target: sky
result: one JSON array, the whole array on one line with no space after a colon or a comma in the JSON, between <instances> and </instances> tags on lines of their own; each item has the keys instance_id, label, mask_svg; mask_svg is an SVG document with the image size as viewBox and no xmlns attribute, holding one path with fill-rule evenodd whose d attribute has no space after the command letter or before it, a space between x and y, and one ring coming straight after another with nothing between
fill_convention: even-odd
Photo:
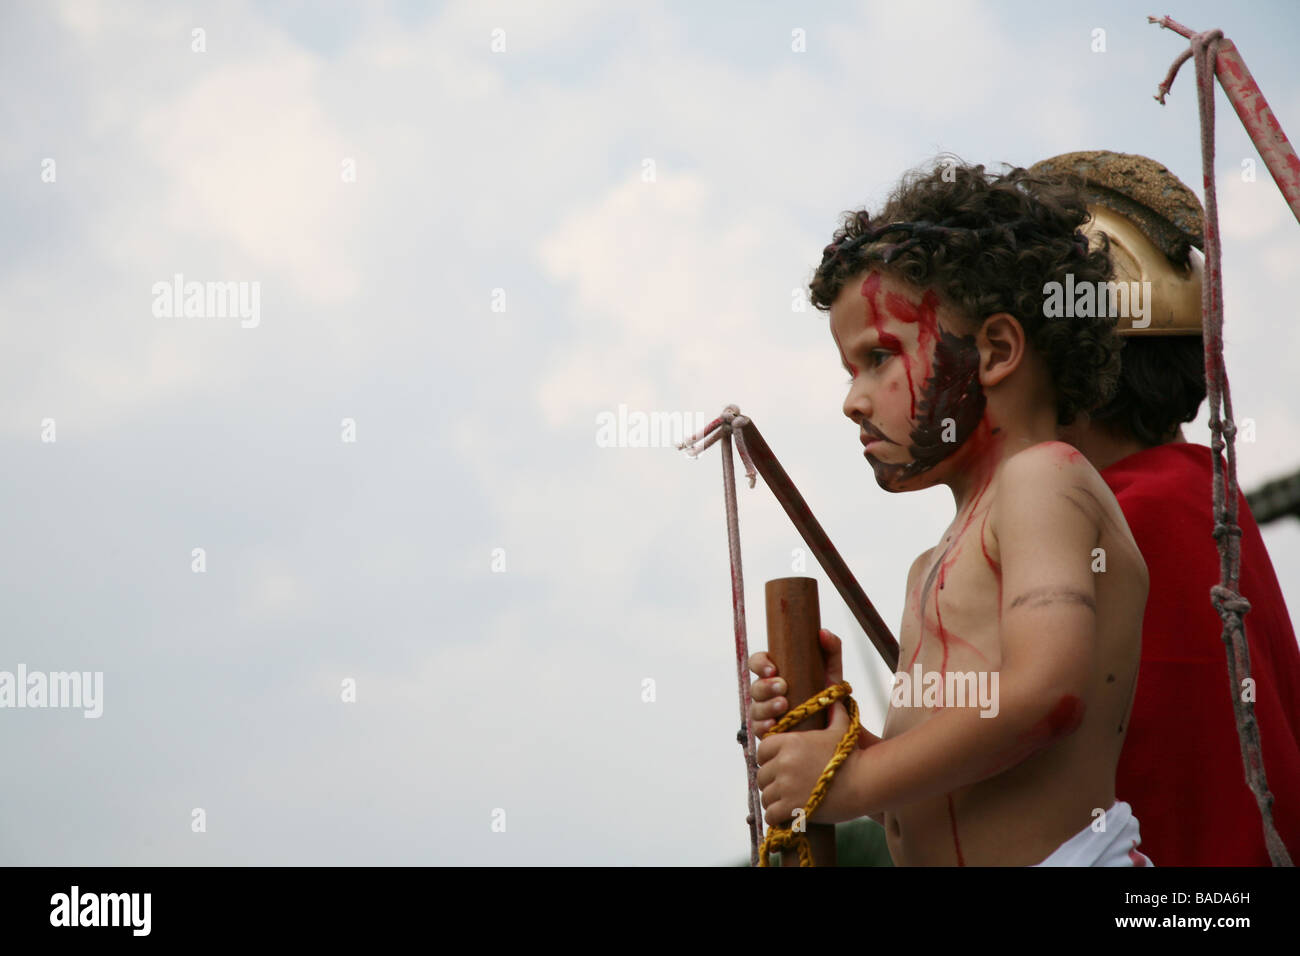
<instances>
[{"instance_id":1,"label":"sky","mask_svg":"<svg viewBox=\"0 0 1300 956\"><path fill-rule=\"evenodd\" d=\"M1151 97L1185 42L1127 3L571 3L9 3L0 10L0 242L2 509L0 670L103 672L102 715L66 708L0 709L0 862L26 865L733 864L749 851L718 449L691 461L670 446L600 441L598 423L624 412L708 419L732 402L753 418L886 620L897 630L907 569L953 518L945 489L898 496L879 491L841 407L846 384L824 315L798 302L843 211L878 205L904 171L945 152L996 167L1094 147L1151 155L1202 193L1194 80L1186 66L1163 108ZM1300 362L1292 284L1300 231L1220 92L1217 179L1224 247L1227 361L1237 418L1254 420L1256 440L1238 446L1244 488L1300 469L1293 371ZM1182 2L1166 11L1193 28L1221 27L1238 46L1284 127L1300 132L1299 15L1291 4ZM751 644L763 647L763 581L798 573L798 536L764 486L738 492ZM870 728L879 732L888 675L813 562L805 572L819 578L823 623L846 640L846 671ZM181 282L240 283L250 309L169 313L167 287ZM1300 607L1300 525L1292 519L1264 530L1289 606ZM1208 443L1204 412L1187 438Z\"/></svg>"}]
</instances>

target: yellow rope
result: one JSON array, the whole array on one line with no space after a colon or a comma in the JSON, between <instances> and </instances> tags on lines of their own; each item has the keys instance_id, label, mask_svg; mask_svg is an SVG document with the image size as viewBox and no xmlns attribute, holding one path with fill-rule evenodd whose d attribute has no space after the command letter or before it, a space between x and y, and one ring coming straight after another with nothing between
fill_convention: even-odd
<instances>
[{"instance_id":1,"label":"yellow rope","mask_svg":"<svg viewBox=\"0 0 1300 956\"><path fill-rule=\"evenodd\" d=\"M850 718L850 725L831 759L821 774L803 811L803 820L805 825L824 798L840 766L857 745L859 732L861 728L857 706L851 695L852 687L846 682L841 682L822 691L789 712L764 735L764 739L772 734L784 732L816 713L843 699ZM805 831L795 832L789 822L770 826L760 849L759 867L769 867L769 853L792 847L798 852L801 866L814 866L812 851Z\"/></svg>"}]
</instances>

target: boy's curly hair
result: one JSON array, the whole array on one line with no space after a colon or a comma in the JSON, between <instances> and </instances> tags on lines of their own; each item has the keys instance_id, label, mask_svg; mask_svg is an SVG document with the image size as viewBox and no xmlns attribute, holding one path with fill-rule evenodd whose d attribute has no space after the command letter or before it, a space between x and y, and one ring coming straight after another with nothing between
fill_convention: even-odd
<instances>
[{"instance_id":1,"label":"boy's curly hair","mask_svg":"<svg viewBox=\"0 0 1300 956\"><path fill-rule=\"evenodd\" d=\"M828 312L844 286L870 269L884 269L919 287L935 290L976 324L992 313L1007 312L1019 319L1033 348L1044 358L1055 385L1059 423L1068 425L1080 411L1090 411L1110 398L1118 378L1120 344L1113 317L1047 318L1044 308L1046 282L1063 282L1072 273L1075 285L1108 281L1113 275L1107 243L1091 252L1080 230L1088 217L1083 197L1065 180L1034 176L1017 167L1001 175L986 173L982 165L967 165L941 156L934 166L908 172L875 219L865 210L846 213L808 287L817 309Z\"/></svg>"}]
</instances>

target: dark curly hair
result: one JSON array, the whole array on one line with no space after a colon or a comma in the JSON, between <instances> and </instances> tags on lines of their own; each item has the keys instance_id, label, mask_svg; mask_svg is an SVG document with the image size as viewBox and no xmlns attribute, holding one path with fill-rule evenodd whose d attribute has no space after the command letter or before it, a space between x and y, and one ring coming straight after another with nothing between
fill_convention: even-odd
<instances>
[{"instance_id":1,"label":"dark curly hair","mask_svg":"<svg viewBox=\"0 0 1300 956\"><path fill-rule=\"evenodd\" d=\"M1019 319L1031 346L1044 358L1055 386L1059 423L1070 424L1079 411L1090 411L1108 400L1118 379L1120 342L1113 317L1050 318L1045 315L1045 285L1073 275L1075 286L1108 281L1113 275L1107 241L1091 252L1080 230L1088 216L1083 196L1064 179L1035 176L1018 167L999 175L941 156L932 167L907 173L876 218L865 210L846 213L809 285L813 305L827 312L844 287L867 270L882 269L920 287L934 290L976 324L993 313L1006 312Z\"/></svg>"},{"instance_id":2,"label":"dark curly hair","mask_svg":"<svg viewBox=\"0 0 1300 956\"><path fill-rule=\"evenodd\" d=\"M1202 336L1134 336L1126 340L1122 353L1122 365L1115 394L1106 404L1092 412L1091 417L1115 433L1134 439L1144 447L1153 447L1171 440L1179 427L1195 418L1207 394Z\"/></svg>"}]
</instances>

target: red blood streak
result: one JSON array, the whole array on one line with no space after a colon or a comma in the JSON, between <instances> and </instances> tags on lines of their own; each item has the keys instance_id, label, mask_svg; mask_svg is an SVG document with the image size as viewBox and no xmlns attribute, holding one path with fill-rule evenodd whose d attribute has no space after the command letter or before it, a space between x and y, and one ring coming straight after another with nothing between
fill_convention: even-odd
<instances>
[{"instance_id":1,"label":"red blood streak","mask_svg":"<svg viewBox=\"0 0 1300 956\"><path fill-rule=\"evenodd\" d=\"M954 846L956 853L958 867L964 867L965 865L963 856L958 836L957 827L953 802L951 794L947 796L948 809L950 817Z\"/></svg>"},{"instance_id":2,"label":"red blood streak","mask_svg":"<svg viewBox=\"0 0 1300 956\"><path fill-rule=\"evenodd\" d=\"M876 322L875 311L875 299L881 284L881 278L880 273L872 271L866 278L861 287L861 295L867 300L868 320L873 326Z\"/></svg>"},{"instance_id":3,"label":"red blood streak","mask_svg":"<svg viewBox=\"0 0 1300 956\"><path fill-rule=\"evenodd\" d=\"M893 293L886 294L886 303L889 313L900 322L918 325L918 352L924 356L928 343L938 338L937 311L940 303L936 294L930 289L923 294L920 304L914 304L904 297ZM926 369L927 377L930 370Z\"/></svg>"},{"instance_id":4,"label":"red blood streak","mask_svg":"<svg viewBox=\"0 0 1300 956\"><path fill-rule=\"evenodd\" d=\"M920 313L915 305L904 296L892 292L886 294L886 305L891 314L902 322L915 323L920 319Z\"/></svg>"},{"instance_id":5,"label":"red blood streak","mask_svg":"<svg viewBox=\"0 0 1300 956\"><path fill-rule=\"evenodd\" d=\"M898 293L890 292L885 295L885 312L900 322L918 325L918 337L917 352L926 368L919 378L924 379L930 376L932 361L927 354L927 344L938 337L937 319L938 297L933 291L927 289L918 305ZM860 293L866 301L864 309L867 325L876 330L882 347L895 351L903 364L910 394L910 415L914 418L916 414L916 391L912 359L905 353L897 336L884 331L878 300L881 284L879 272L871 272L863 282Z\"/></svg>"},{"instance_id":6,"label":"red blood streak","mask_svg":"<svg viewBox=\"0 0 1300 956\"><path fill-rule=\"evenodd\" d=\"M1054 739L1073 733L1081 725L1085 708L1083 703L1076 695L1066 694L1059 701L1045 719L1045 727L1049 739Z\"/></svg>"},{"instance_id":7,"label":"red blood streak","mask_svg":"<svg viewBox=\"0 0 1300 956\"><path fill-rule=\"evenodd\" d=\"M1135 867L1144 867L1148 865L1149 861L1147 857L1136 849L1137 845L1137 841L1133 841L1132 847L1128 852L1128 856Z\"/></svg>"},{"instance_id":8,"label":"red blood streak","mask_svg":"<svg viewBox=\"0 0 1300 956\"><path fill-rule=\"evenodd\" d=\"M1074 732L1081 725L1085 707L1076 695L1063 695L1051 712L1031 728L1000 755L989 763L986 775L1000 774L1026 760L1058 739Z\"/></svg>"},{"instance_id":9,"label":"red blood streak","mask_svg":"<svg viewBox=\"0 0 1300 956\"><path fill-rule=\"evenodd\" d=\"M1001 428L992 428L986 414L968 443L975 456L972 467L983 471L979 486L965 518L951 543L941 556L937 564L920 586L918 605L920 609L920 633L913 656L907 664L908 669L915 663L925 636L925 610L932 583L937 582L935 614L939 637L943 647L943 664L946 668L949 641L963 644L987 662L988 658L971 643L946 630L942 623L937 590L942 590L948 570L959 556L963 539L972 526L974 518L981 513L979 507L983 497L991 485L996 455L1003 439L999 434ZM997 577L999 592L999 620L1001 605L1001 573L984 546L983 533L989 507L985 507L980 531L981 545L985 558Z\"/></svg>"},{"instance_id":10,"label":"red blood streak","mask_svg":"<svg viewBox=\"0 0 1300 956\"><path fill-rule=\"evenodd\" d=\"M995 576L997 587L997 604L999 623L1001 619L1002 595L1002 577L1000 565L992 559L985 543L985 534L988 518L988 512L986 512L980 528L980 540L981 550L986 561Z\"/></svg>"},{"instance_id":11,"label":"red blood streak","mask_svg":"<svg viewBox=\"0 0 1300 956\"><path fill-rule=\"evenodd\" d=\"M927 290L918 306L900 294L890 292L885 295L886 310L893 317L904 324L918 324L918 335L917 352L927 367L922 378L929 377L931 363L927 358L927 344L937 338L937 315L938 299L933 291ZM916 416L916 392L911 359L899 349L899 353L903 363L911 397L911 417ZM897 337L889 336L891 342L885 342L885 333L881 332L881 343L888 348L897 348Z\"/></svg>"},{"instance_id":12,"label":"red blood streak","mask_svg":"<svg viewBox=\"0 0 1300 956\"><path fill-rule=\"evenodd\" d=\"M906 354L899 338L878 328L878 336L881 346L896 353L900 361L903 365L907 381L910 400L910 409L909 414L911 418L915 418L916 412L916 392L913 382L910 357Z\"/></svg>"},{"instance_id":13,"label":"red blood streak","mask_svg":"<svg viewBox=\"0 0 1300 956\"><path fill-rule=\"evenodd\" d=\"M936 590L935 603L935 616L937 632L942 648L942 655L940 667L940 673L946 673L949 650L949 634L944 627L942 621L939 596ZM944 586L948 564L946 560L940 563L937 579L938 586L937 590L942 590Z\"/></svg>"},{"instance_id":14,"label":"red blood streak","mask_svg":"<svg viewBox=\"0 0 1300 956\"><path fill-rule=\"evenodd\" d=\"M1063 442L1055 442L1051 443L1053 452L1062 460L1072 462L1079 462L1083 460L1083 455L1075 448Z\"/></svg>"},{"instance_id":15,"label":"red blood streak","mask_svg":"<svg viewBox=\"0 0 1300 956\"><path fill-rule=\"evenodd\" d=\"M962 540L972 523L983 495L991 483L991 474L984 478L971 505L966 518L920 590L920 631L912 659L907 664L908 669L915 663L924 640L925 632L925 606L928 601L931 583L937 584L935 591L935 607L936 633L942 646L941 671L946 673L950 641L961 643L977 653L982 658L986 657L971 644L948 631L943 625L938 591L944 590L947 573L960 554Z\"/></svg>"}]
</instances>

